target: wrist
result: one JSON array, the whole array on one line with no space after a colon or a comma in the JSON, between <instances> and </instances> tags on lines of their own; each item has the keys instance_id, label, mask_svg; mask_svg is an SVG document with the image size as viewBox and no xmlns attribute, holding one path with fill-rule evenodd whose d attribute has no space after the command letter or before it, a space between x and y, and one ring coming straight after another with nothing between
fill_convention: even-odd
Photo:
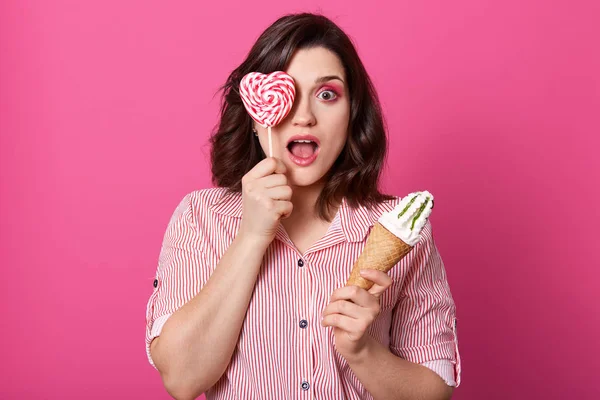
<instances>
[{"instance_id":1,"label":"wrist","mask_svg":"<svg viewBox=\"0 0 600 400\"><path fill-rule=\"evenodd\" d=\"M381 346L381 344L374 339L371 335L367 333L364 344L356 351L349 355L345 356L347 362L351 365L360 365L373 358Z\"/></svg>"},{"instance_id":2,"label":"wrist","mask_svg":"<svg viewBox=\"0 0 600 400\"><path fill-rule=\"evenodd\" d=\"M246 231L240 228L235 238L236 241L238 242L256 249L266 250L266 249L270 244L272 240L269 240L269 238L262 236L246 232Z\"/></svg>"}]
</instances>

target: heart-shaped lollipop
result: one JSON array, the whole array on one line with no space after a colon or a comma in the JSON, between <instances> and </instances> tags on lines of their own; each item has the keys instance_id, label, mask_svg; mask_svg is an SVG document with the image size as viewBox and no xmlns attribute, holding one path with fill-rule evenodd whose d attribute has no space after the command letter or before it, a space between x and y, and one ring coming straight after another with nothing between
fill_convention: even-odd
<instances>
[{"instance_id":1,"label":"heart-shaped lollipop","mask_svg":"<svg viewBox=\"0 0 600 400\"><path fill-rule=\"evenodd\" d=\"M282 71L276 71L267 75L256 72L251 72L244 76L240 83L240 96L247 111L252 118L258 123L264 127L268 128L269 144L270 157L272 153L271 127L275 126L281 122L289 113L293 105L295 94L295 85L292 77Z\"/></svg>"}]
</instances>

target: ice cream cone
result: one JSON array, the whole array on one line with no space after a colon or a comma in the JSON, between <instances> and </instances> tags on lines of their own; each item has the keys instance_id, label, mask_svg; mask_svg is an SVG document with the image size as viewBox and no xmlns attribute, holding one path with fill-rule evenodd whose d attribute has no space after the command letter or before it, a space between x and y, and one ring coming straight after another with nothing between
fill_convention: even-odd
<instances>
[{"instance_id":1,"label":"ice cream cone","mask_svg":"<svg viewBox=\"0 0 600 400\"><path fill-rule=\"evenodd\" d=\"M345 286L355 285L367 290L372 287L373 282L365 279L360 275L360 270L365 268L380 270L386 273L412 250L413 246L407 244L387 229L381 223L376 222L368 238L362 253L356 261L354 265L348 280Z\"/></svg>"},{"instance_id":2,"label":"ice cream cone","mask_svg":"<svg viewBox=\"0 0 600 400\"><path fill-rule=\"evenodd\" d=\"M390 212L383 213L373 227L362 252L354 265L346 285L355 285L367 290L373 286L373 282L365 279L360 276L361 269L376 269L386 273L404 257L410 252L420 239L420 234L427 221L433 207L433 195L427 191L412 193L402 199L398 205Z\"/></svg>"}]
</instances>

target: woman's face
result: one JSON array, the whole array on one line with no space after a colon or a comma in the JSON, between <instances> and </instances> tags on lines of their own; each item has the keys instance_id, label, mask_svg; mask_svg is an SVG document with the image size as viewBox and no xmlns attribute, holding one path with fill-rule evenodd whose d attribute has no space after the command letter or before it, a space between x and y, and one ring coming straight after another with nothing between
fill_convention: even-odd
<instances>
[{"instance_id":1,"label":"woman's face","mask_svg":"<svg viewBox=\"0 0 600 400\"><path fill-rule=\"evenodd\" d=\"M347 138L350 112L350 101L343 66L337 55L322 47L297 50L292 58L286 71L295 81L296 93L293 106L287 117L278 125L272 129L273 156L281 159L287 168L288 183L293 186L309 186L319 182L330 169L344 147ZM269 147L267 129L255 124L263 151L268 155Z\"/></svg>"}]
</instances>

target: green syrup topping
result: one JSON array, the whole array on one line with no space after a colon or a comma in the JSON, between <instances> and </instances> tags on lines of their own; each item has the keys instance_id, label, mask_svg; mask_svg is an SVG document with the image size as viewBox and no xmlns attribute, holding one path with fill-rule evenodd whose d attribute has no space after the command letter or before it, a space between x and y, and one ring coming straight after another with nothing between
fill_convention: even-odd
<instances>
[{"instance_id":1,"label":"green syrup topping","mask_svg":"<svg viewBox=\"0 0 600 400\"><path fill-rule=\"evenodd\" d=\"M398 216L399 219L409 208L418 196L417 194L416 196L414 196L402 211Z\"/></svg>"},{"instance_id":2,"label":"green syrup topping","mask_svg":"<svg viewBox=\"0 0 600 400\"><path fill-rule=\"evenodd\" d=\"M426 200L421 206L418 211L416 216L413 219L411 227L411 231L413 229L416 222L426 207L430 199L430 197L427 197Z\"/></svg>"}]
</instances>

